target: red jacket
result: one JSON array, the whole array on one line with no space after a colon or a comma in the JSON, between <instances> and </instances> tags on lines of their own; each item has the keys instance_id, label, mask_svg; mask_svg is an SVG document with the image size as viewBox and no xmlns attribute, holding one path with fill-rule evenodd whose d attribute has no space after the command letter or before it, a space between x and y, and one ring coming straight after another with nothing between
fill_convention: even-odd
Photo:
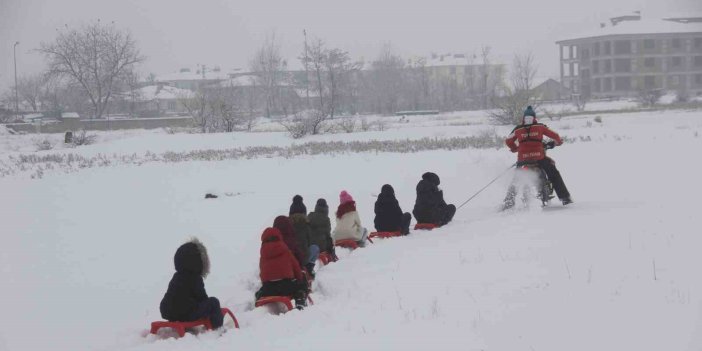
<instances>
[{"instance_id":1,"label":"red jacket","mask_svg":"<svg viewBox=\"0 0 702 351\"><path fill-rule=\"evenodd\" d=\"M300 266L293 254L292 254L283 240L280 231L275 228L266 228L261 236L262 243L260 251L260 277L262 282L274 281L284 279L290 279L303 280L303 275Z\"/></svg>"},{"instance_id":2,"label":"red jacket","mask_svg":"<svg viewBox=\"0 0 702 351\"><path fill-rule=\"evenodd\" d=\"M557 145L561 145L563 142L559 135L544 125L539 123L520 125L515 128L505 142L512 152L518 152L518 161L537 161L545 158L545 151L542 143L544 135L554 140Z\"/></svg>"}]
</instances>

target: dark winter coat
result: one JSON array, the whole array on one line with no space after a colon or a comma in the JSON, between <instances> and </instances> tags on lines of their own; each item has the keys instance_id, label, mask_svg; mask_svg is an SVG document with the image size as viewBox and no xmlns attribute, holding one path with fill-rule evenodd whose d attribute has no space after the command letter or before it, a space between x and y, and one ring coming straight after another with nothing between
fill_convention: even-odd
<instances>
[{"instance_id":1,"label":"dark winter coat","mask_svg":"<svg viewBox=\"0 0 702 351\"><path fill-rule=\"evenodd\" d=\"M434 223L438 224L442 222L447 205L443 197L443 193L438 187L440 183L440 178L434 173L428 172L422 175L422 180L417 184L416 189L417 197L413 211L413 214L418 223Z\"/></svg>"},{"instance_id":2,"label":"dark winter coat","mask_svg":"<svg viewBox=\"0 0 702 351\"><path fill-rule=\"evenodd\" d=\"M273 227L277 229L281 232L283 239L289 249L302 267L305 263L303 253L300 249L295 232L295 230L289 218L285 216L279 216L275 218Z\"/></svg>"},{"instance_id":3,"label":"dark winter coat","mask_svg":"<svg viewBox=\"0 0 702 351\"><path fill-rule=\"evenodd\" d=\"M394 190L391 185L386 184L382 188L375 203L375 217L374 222L376 230L382 232L387 232L400 231L402 226L402 219L403 213L395 196Z\"/></svg>"},{"instance_id":4,"label":"dark winter coat","mask_svg":"<svg viewBox=\"0 0 702 351\"><path fill-rule=\"evenodd\" d=\"M300 266L296 259L283 241L282 236L279 230L275 228L266 228L263 233L261 239L262 243L260 251L260 259L259 263L260 273L260 278L263 283L285 279L291 279L302 280L303 277Z\"/></svg>"},{"instance_id":5,"label":"dark winter coat","mask_svg":"<svg viewBox=\"0 0 702 351\"><path fill-rule=\"evenodd\" d=\"M290 220L293 226L298 247L301 255L301 259L300 264L304 267L308 263L309 259L309 251L311 232L310 224L308 219L306 215L301 213L297 213L290 216Z\"/></svg>"},{"instance_id":6,"label":"dark winter coat","mask_svg":"<svg viewBox=\"0 0 702 351\"><path fill-rule=\"evenodd\" d=\"M192 240L180 246L176 252L174 258L174 263L176 271L169 284L168 289L163 298L160 304L160 311L163 318L170 321L185 321L190 320L199 303L207 299L208 296L205 290L203 278L209 273L210 266L206 248L197 238Z\"/></svg>"},{"instance_id":7,"label":"dark winter coat","mask_svg":"<svg viewBox=\"0 0 702 351\"><path fill-rule=\"evenodd\" d=\"M333 240L331 236L331 225L329 215L329 209L326 203L321 207L318 202L314 212L310 213L308 217L310 225L310 244L316 245L320 248L320 252L331 252L333 248Z\"/></svg>"}]
</instances>

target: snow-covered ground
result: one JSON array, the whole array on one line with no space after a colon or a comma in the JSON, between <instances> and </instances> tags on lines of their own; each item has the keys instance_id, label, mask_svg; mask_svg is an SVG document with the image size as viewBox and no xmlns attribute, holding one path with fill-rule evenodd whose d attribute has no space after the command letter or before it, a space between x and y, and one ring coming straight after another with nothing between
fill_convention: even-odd
<instances>
[{"instance_id":1,"label":"snow-covered ground","mask_svg":"<svg viewBox=\"0 0 702 351\"><path fill-rule=\"evenodd\" d=\"M555 203L543 210L538 205L501 214L496 211L511 177L505 176L460 210L450 225L430 232L414 232L408 237L379 240L368 248L340 253L341 261L319 269L313 289L316 305L278 317L252 307L257 275L260 233L279 215L287 213L292 196L301 193L309 210L320 196L336 207L340 189L354 194L365 226L372 227L374 196L386 182L394 186L403 210L412 211L415 184L425 170L439 173L447 201L459 204L515 161L506 148L477 148L406 153L352 153L170 163L152 162L80 169L70 173L47 170L42 179L31 179L23 171L0 179L0 230L4 238L0 256L1 297L0 350L350 350L425 349L467 350L702 350L702 283L698 271L702 263L699 207L702 173L697 154L702 148L702 111L671 111L608 115L572 117L546 123L571 141L549 153L556 160L576 203L565 208ZM491 127L469 112L462 117L438 116L411 117L409 123L396 123L383 132L324 135L295 141L280 133L176 134L154 131L101 133L95 145L35 153L72 153L87 157L102 154L124 155L259 146L287 146L312 141L396 140L479 135L488 131L506 135L508 127ZM160 319L158 305L173 271L172 257L177 246L194 234L208 246L213 271L206 281L207 291L236 313L242 328L235 331L228 322L226 333L210 332L181 338L148 335L149 322ZM31 136L0 135L0 162L27 153L35 154ZM205 201L206 192L234 195Z\"/></svg>"}]
</instances>

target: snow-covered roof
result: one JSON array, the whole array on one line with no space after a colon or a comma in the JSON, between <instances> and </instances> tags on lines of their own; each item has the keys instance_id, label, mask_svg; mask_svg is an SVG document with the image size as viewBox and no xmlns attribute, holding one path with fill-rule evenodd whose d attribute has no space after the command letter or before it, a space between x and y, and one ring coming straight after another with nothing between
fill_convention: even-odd
<instances>
[{"instance_id":1,"label":"snow-covered roof","mask_svg":"<svg viewBox=\"0 0 702 351\"><path fill-rule=\"evenodd\" d=\"M64 119L76 118L80 118L79 114L75 112L65 112L61 114L61 117Z\"/></svg>"},{"instance_id":2,"label":"snow-covered roof","mask_svg":"<svg viewBox=\"0 0 702 351\"><path fill-rule=\"evenodd\" d=\"M220 80L229 79L234 74L240 74L243 70L239 68L227 69L220 69L213 67L209 67L205 66L204 74L199 68L184 68L178 71L155 76L155 81L159 82L182 81L211 80Z\"/></svg>"},{"instance_id":3,"label":"snow-covered roof","mask_svg":"<svg viewBox=\"0 0 702 351\"><path fill-rule=\"evenodd\" d=\"M571 35L566 39L557 42L558 43L587 38L615 35L650 34L696 33L702 33L702 23L698 22L682 23L670 20L673 18L681 18L679 17L663 17L647 18L642 16L640 20L632 20L622 21L614 25L609 21L603 21L599 27L589 30Z\"/></svg>"},{"instance_id":4,"label":"snow-covered roof","mask_svg":"<svg viewBox=\"0 0 702 351\"><path fill-rule=\"evenodd\" d=\"M457 54L447 53L449 54L433 55L430 57L426 58L426 67L458 66L464 66L476 64L475 63L472 55L466 54Z\"/></svg>"},{"instance_id":5,"label":"snow-covered roof","mask_svg":"<svg viewBox=\"0 0 702 351\"><path fill-rule=\"evenodd\" d=\"M223 80L215 84L214 86L225 88L227 87L248 86L254 86L261 85L261 80L259 76L253 75L243 75Z\"/></svg>"},{"instance_id":6,"label":"snow-covered roof","mask_svg":"<svg viewBox=\"0 0 702 351\"><path fill-rule=\"evenodd\" d=\"M161 100L168 100L181 98L190 96L194 93L191 91L186 89L182 89L170 86L164 85L150 85L135 90L136 95L140 100L145 101L149 101L158 99Z\"/></svg>"}]
</instances>

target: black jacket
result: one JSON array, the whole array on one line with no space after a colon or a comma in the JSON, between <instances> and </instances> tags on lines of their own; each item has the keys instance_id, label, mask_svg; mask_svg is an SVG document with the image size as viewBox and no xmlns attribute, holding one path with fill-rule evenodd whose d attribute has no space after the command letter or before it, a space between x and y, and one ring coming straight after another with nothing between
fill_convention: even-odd
<instances>
[{"instance_id":1,"label":"black jacket","mask_svg":"<svg viewBox=\"0 0 702 351\"><path fill-rule=\"evenodd\" d=\"M310 213L308 217L310 225L310 244L318 245L320 252L331 252L333 249L333 241L331 235L331 225L329 215L328 216L329 211L328 207L322 206L316 206L315 211Z\"/></svg>"},{"instance_id":2,"label":"black jacket","mask_svg":"<svg viewBox=\"0 0 702 351\"><path fill-rule=\"evenodd\" d=\"M413 211L413 214L418 223L441 223L445 209L447 205L443 197L443 192L437 187L440 183L439 177L434 173L428 172L422 175L422 180L417 184L416 189L417 197Z\"/></svg>"},{"instance_id":3,"label":"black jacket","mask_svg":"<svg viewBox=\"0 0 702 351\"><path fill-rule=\"evenodd\" d=\"M209 260L206 249L202 243L196 239L192 239L191 241L184 244L179 247L174 257L174 261L176 272L173 276L169 284L168 289L163 298L160 304L160 311L163 318L170 321L186 321L190 320L199 303L207 299L208 296L205 290L203 278L209 273Z\"/></svg>"},{"instance_id":4,"label":"black jacket","mask_svg":"<svg viewBox=\"0 0 702 351\"><path fill-rule=\"evenodd\" d=\"M301 213L297 213L290 216L291 221L294 229L298 246L301 256L302 262L299 263L303 266L308 263L309 257L310 235L310 226L309 221L306 215Z\"/></svg>"},{"instance_id":5,"label":"black jacket","mask_svg":"<svg viewBox=\"0 0 702 351\"><path fill-rule=\"evenodd\" d=\"M399 231L401 230L403 213L395 196L393 187L387 184L382 187L382 189L375 203L375 217L374 222L376 230L380 232L388 232Z\"/></svg>"}]
</instances>

